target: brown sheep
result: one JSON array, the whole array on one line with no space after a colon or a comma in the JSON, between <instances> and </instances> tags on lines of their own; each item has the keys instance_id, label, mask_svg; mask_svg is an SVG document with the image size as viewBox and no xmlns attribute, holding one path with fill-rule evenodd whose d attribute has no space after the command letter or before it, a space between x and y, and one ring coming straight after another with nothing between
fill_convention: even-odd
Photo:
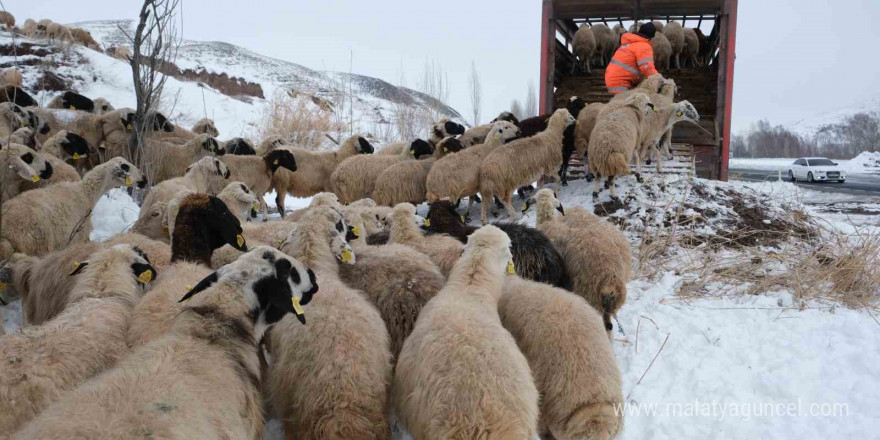
<instances>
[{"instance_id":1,"label":"brown sheep","mask_svg":"<svg viewBox=\"0 0 880 440\"><path fill-rule=\"evenodd\" d=\"M502 326L498 310L498 304L506 277L514 273L509 238L497 228L489 224L471 235L461 257L450 274L448 284L423 309L412 333L403 346L396 368L392 392L393 406L399 421L412 437L423 440L460 438L485 439L537 439L538 403L539 396L528 363L510 333Z\"/></svg>"}]
</instances>

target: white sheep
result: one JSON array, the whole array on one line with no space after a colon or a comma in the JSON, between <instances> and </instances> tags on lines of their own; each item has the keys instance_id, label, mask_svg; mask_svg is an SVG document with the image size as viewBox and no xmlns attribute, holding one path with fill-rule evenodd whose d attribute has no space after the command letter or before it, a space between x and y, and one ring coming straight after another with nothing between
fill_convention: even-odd
<instances>
[{"instance_id":1,"label":"white sheep","mask_svg":"<svg viewBox=\"0 0 880 440\"><path fill-rule=\"evenodd\" d=\"M263 197L272 187L275 176L281 172L286 172L291 176L296 176L298 169L298 164L293 153L285 149L279 149L268 152L263 156L250 155L246 156L226 154L219 159L227 165L231 173L230 179L245 182L250 189L258 196L264 219L268 217L268 207Z\"/></svg>"},{"instance_id":2,"label":"white sheep","mask_svg":"<svg viewBox=\"0 0 880 440\"><path fill-rule=\"evenodd\" d=\"M337 166L330 178L332 189L342 203L348 203L365 198L371 198L377 179L383 171L402 161L430 156L433 152L433 147L427 142L419 139L410 144L407 155L359 155L347 158Z\"/></svg>"},{"instance_id":3,"label":"white sheep","mask_svg":"<svg viewBox=\"0 0 880 440\"><path fill-rule=\"evenodd\" d=\"M413 161L407 160L399 162L386 169L377 177L372 197L379 205L390 206L405 202L419 204L426 200L427 189L426 180L434 164L445 157L462 151L463 145L454 137L448 137L439 142L433 155L425 159Z\"/></svg>"},{"instance_id":4,"label":"white sheep","mask_svg":"<svg viewBox=\"0 0 880 440\"><path fill-rule=\"evenodd\" d=\"M460 135L465 133L465 127L444 117L432 124L430 128L430 133L427 141L433 148L443 139L450 136ZM411 143L409 142L398 142L387 145L375 154L382 155L400 155L405 157L408 153L407 149Z\"/></svg>"},{"instance_id":5,"label":"white sheep","mask_svg":"<svg viewBox=\"0 0 880 440\"><path fill-rule=\"evenodd\" d=\"M27 181L32 183L51 178L54 170L49 162L41 155L32 149L20 144L9 144L0 151L0 182L2 182L2 203L17 197L21 192L21 182ZM3 219L5 225L7 220Z\"/></svg>"},{"instance_id":6,"label":"white sheep","mask_svg":"<svg viewBox=\"0 0 880 440\"><path fill-rule=\"evenodd\" d=\"M521 214L512 206L512 193L517 188L535 181L542 176L553 176L557 192L560 181L559 172L562 162L563 132L576 121L567 109L557 109L549 119L547 129L531 137L513 141L501 148L496 149L485 157L480 168L480 181L479 192L485 199L481 206L481 222L487 224L487 207L494 196L498 197L508 210L511 218L518 219Z\"/></svg>"},{"instance_id":7,"label":"white sheep","mask_svg":"<svg viewBox=\"0 0 880 440\"><path fill-rule=\"evenodd\" d=\"M616 198L616 187L613 182L615 176L630 174L629 162L639 144L641 136L642 122L649 112L656 111L648 96L643 93L634 93L622 98L618 101L609 102L601 113L591 134L588 149L588 158L590 170L595 175L593 196L598 197L600 177L607 177L606 186L611 188L611 198Z\"/></svg>"},{"instance_id":8,"label":"white sheep","mask_svg":"<svg viewBox=\"0 0 880 440\"><path fill-rule=\"evenodd\" d=\"M405 342L396 366L392 392L393 405L399 421L414 438L426 440L456 438L486 438L537 439L538 394L528 363L510 333L502 326L498 311L498 304L506 276L514 274L510 238L496 227L488 225L470 235L461 257L452 270L446 287L423 308L412 332Z\"/></svg>"},{"instance_id":9,"label":"white sheep","mask_svg":"<svg viewBox=\"0 0 880 440\"><path fill-rule=\"evenodd\" d=\"M170 201L179 191L185 190L212 195L219 193L226 185L230 176L231 172L225 163L214 157L204 157L188 167L184 176L166 180L154 186L147 194L141 206L141 212L145 213L154 203Z\"/></svg>"},{"instance_id":10,"label":"white sheep","mask_svg":"<svg viewBox=\"0 0 880 440\"><path fill-rule=\"evenodd\" d=\"M150 164L150 170L153 177L154 184L177 177L183 176L187 171L188 166L204 157L224 154L217 141L205 134L200 134L190 140L183 146L159 141L148 140L145 150L147 155L146 162Z\"/></svg>"},{"instance_id":11,"label":"white sheep","mask_svg":"<svg viewBox=\"0 0 880 440\"><path fill-rule=\"evenodd\" d=\"M685 45L684 34L681 24L676 21L671 21L664 26L663 32L668 39L671 45L672 51L671 57L674 68L679 69L681 68L680 58Z\"/></svg>"},{"instance_id":12,"label":"white sheep","mask_svg":"<svg viewBox=\"0 0 880 440\"><path fill-rule=\"evenodd\" d=\"M7 438L49 405L86 380L111 367L130 352L124 337L132 309L142 295L142 286L151 282L158 274L141 252L126 245L117 245L93 255L90 260L68 269L68 283L76 283L70 294L70 305L60 315L40 326L23 329L22 333L0 338L0 358L8 361L0 378L0 437Z\"/></svg>"},{"instance_id":13,"label":"white sheep","mask_svg":"<svg viewBox=\"0 0 880 440\"><path fill-rule=\"evenodd\" d=\"M515 115L508 111L503 111L494 119L489 123L480 125L466 130L465 133L458 138L459 140L466 149L472 146L483 144L487 140L487 136L495 123L501 121L507 121L518 127L519 121Z\"/></svg>"},{"instance_id":14,"label":"white sheep","mask_svg":"<svg viewBox=\"0 0 880 440\"><path fill-rule=\"evenodd\" d=\"M174 325L166 336L136 350L115 368L82 385L48 408L16 435L14 439L51 438L117 438L144 437L218 439L259 439L264 427L260 389L261 369L256 347L266 327L287 314L302 316L297 301L319 289L305 266L271 248L260 246L237 261L209 275L187 292L179 292L186 306L175 319Z\"/></svg>"},{"instance_id":15,"label":"white sheep","mask_svg":"<svg viewBox=\"0 0 880 440\"><path fill-rule=\"evenodd\" d=\"M428 256L440 269L444 276L448 276L462 252L463 246L461 242L447 235L426 235L415 223L415 207L407 202L394 207L392 211L392 221L389 239L390 243L404 244Z\"/></svg>"},{"instance_id":16,"label":"white sheep","mask_svg":"<svg viewBox=\"0 0 880 440\"><path fill-rule=\"evenodd\" d=\"M583 24L576 32L572 40L572 50L579 63L580 70L589 74L591 73L591 63L597 48L597 42L592 30L587 24ZM571 72L575 71L576 64L573 63Z\"/></svg>"}]
</instances>

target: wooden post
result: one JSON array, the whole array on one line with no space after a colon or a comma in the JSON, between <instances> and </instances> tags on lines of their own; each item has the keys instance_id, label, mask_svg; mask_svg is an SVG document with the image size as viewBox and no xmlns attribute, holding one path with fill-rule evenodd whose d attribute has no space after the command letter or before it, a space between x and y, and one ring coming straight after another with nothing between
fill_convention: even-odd
<instances>
[{"instance_id":1,"label":"wooden post","mask_svg":"<svg viewBox=\"0 0 880 440\"><path fill-rule=\"evenodd\" d=\"M738 0L725 0L721 19L721 29L720 41L721 47L718 84L719 95L718 106L717 110L721 117L722 125L722 135L718 171L718 180L728 181L729 152L732 111L732 98L734 75L735 49Z\"/></svg>"},{"instance_id":2,"label":"wooden post","mask_svg":"<svg viewBox=\"0 0 880 440\"><path fill-rule=\"evenodd\" d=\"M545 114L551 112L553 108L555 55L555 21L553 7L553 0L543 0L542 7L541 38L540 75L540 89L539 114Z\"/></svg>"}]
</instances>

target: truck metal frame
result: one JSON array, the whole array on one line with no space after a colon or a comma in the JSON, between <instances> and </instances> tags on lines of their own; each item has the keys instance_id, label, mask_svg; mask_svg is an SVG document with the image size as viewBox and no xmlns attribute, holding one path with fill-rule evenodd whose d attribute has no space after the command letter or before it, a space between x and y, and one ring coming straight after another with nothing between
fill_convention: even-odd
<instances>
[{"instance_id":1,"label":"truck metal frame","mask_svg":"<svg viewBox=\"0 0 880 440\"><path fill-rule=\"evenodd\" d=\"M607 101L611 96L604 87L604 69L594 69L591 76L567 75L574 60L570 50L570 42L580 23L604 23L610 26L627 22L651 20L669 21L678 20L685 26L699 26L707 21L714 22L712 33L707 37L710 49L709 64L693 69L670 70L661 74L675 79L679 87L678 100L690 100L701 114L701 126L713 136L689 124L678 124L674 130L673 143L692 146L698 176L727 181L731 118L738 0L543 0L542 11L540 77L540 113L545 114L562 107L570 96L578 95L590 102Z\"/></svg>"}]
</instances>

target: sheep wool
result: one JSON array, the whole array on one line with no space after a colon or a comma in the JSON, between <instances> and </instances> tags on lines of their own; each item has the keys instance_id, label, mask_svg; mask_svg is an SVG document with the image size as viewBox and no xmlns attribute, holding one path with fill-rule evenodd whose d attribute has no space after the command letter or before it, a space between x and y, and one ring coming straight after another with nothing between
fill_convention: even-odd
<instances>
[{"instance_id":1,"label":"sheep wool","mask_svg":"<svg viewBox=\"0 0 880 440\"><path fill-rule=\"evenodd\" d=\"M433 148L443 139L450 136L454 136L464 134L465 130L464 126L446 118L442 118L430 126L430 134L427 141ZM399 155L406 157L408 153L407 148L410 144L406 142L398 142L387 145L375 154L382 155Z\"/></svg>"},{"instance_id":2,"label":"sheep wool","mask_svg":"<svg viewBox=\"0 0 880 440\"><path fill-rule=\"evenodd\" d=\"M446 287L424 307L413 331L404 344L396 368L392 392L393 405L399 421L414 438L425 440L459 438L504 438L537 439L538 394L528 363L510 333L502 326L497 307L505 279L513 270L509 237L491 224L482 228L470 236L460 260L455 264Z\"/></svg>"},{"instance_id":3,"label":"sheep wool","mask_svg":"<svg viewBox=\"0 0 880 440\"><path fill-rule=\"evenodd\" d=\"M54 319L38 327L26 328L19 334L6 336L0 340L0 357L11 362L0 379L0 437L7 438L49 405L86 380L112 366L130 352L123 338L132 308L141 296L143 284L148 284L159 275L141 252L127 245L120 245L106 249L75 268L69 268L70 278L74 276L76 285L72 294L80 299Z\"/></svg>"},{"instance_id":4,"label":"sheep wool","mask_svg":"<svg viewBox=\"0 0 880 440\"><path fill-rule=\"evenodd\" d=\"M21 183L27 181L35 183L52 177L54 170L50 162L47 162L45 156L41 155L32 149L20 144L9 144L0 155L0 180L2 180L2 198L4 217L4 226L8 220L5 218L6 210L5 203L17 197L22 191Z\"/></svg>"},{"instance_id":5,"label":"sheep wool","mask_svg":"<svg viewBox=\"0 0 880 440\"><path fill-rule=\"evenodd\" d=\"M700 43L698 36L693 28L683 28L684 46L681 55L684 59L684 64L689 65L695 69L697 66L697 57L700 50Z\"/></svg>"},{"instance_id":6,"label":"sheep wool","mask_svg":"<svg viewBox=\"0 0 880 440\"><path fill-rule=\"evenodd\" d=\"M672 53L672 47L670 42L666 35L661 32L657 32L651 42L654 54L654 59L657 70L662 71L670 70L670 61Z\"/></svg>"},{"instance_id":7,"label":"sheep wool","mask_svg":"<svg viewBox=\"0 0 880 440\"><path fill-rule=\"evenodd\" d=\"M110 189L119 186L136 186L143 188L147 183L146 179L140 171L124 159L116 157L96 167L87 173L80 182L63 182L27 192L3 203L3 230L0 236L0 259L4 259L16 252L21 252L31 255L42 255L67 246L73 243L86 242L91 231L90 214L100 196Z\"/></svg>"},{"instance_id":8,"label":"sheep wool","mask_svg":"<svg viewBox=\"0 0 880 440\"><path fill-rule=\"evenodd\" d=\"M462 252L463 246L457 239L444 235L426 235L415 225L415 207L407 202L394 207L392 213L392 225L389 239L391 243L404 244L428 256L437 265L444 276L448 276Z\"/></svg>"},{"instance_id":9,"label":"sheep wool","mask_svg":"<svg viewBox=\"0 0 880 440\"><path fill-rule=\"evenodd\" d=\"M624 235L615 227L578 207L571 207L564 217L556 217L554 210L560 205L550 190L542 189L535 196L537 207L537 229L543 232L553 243L562 256L569 274L572 276L572 291L583 298L602 315L606 330L612 330L611 318L625 302L627 293L626 286L631 274L631 253L629 243Z\"/></svg>"},{"instance_id":10,"label":"sheep wool","mask_svg":"<svg viewBox=\"0 0 880 440\"><path fill-rule=\"evenodd\" d=\"M154 140L148 140L146 151L149 151L147 161L150 165L154 183L159 183L186 174L188 166L204 157L221 156L225 154L215 139L205 134L200 134L191 139L182 146Z\"/></svg>"},{"instance_id":11,"label":"sheep wool","mask_svg":"<svg viewBox=\"0 0 880 440\"><path fill-rule=\"evenodd\" d=\"M599 115L605 107L605 103L594 103L588 105L585 109L581 111L578 117L578 122L575 128L575 134L574 138L575 146L575 150L578 155L582 157L586 157L591 135L598 119Z\"/></svg>"},{"instance_id":12,"label":"sheep wool","mask_svg":"<svg viewBox=\"0 0 880 440\"><path fill-rule=\"evenodd\" d=\"M629 162L639 142L641 134L640 130L642 121L647 115L649 111L654 111L654 107L647 95L643 93L634 93L618 101L613 101L606 105L599 117L591 134L588 149L588 158L590 170L597 177L594 181L594 197L598 197L600 177L608 177L606 187L610 185L612 197L616 197L616 188L613 183L615 175L626 175L630 173Z\"/></svg>"},{"instance_id":13,"label":"sheep wool","mask_svg":"<svg viewBox=\"0 0 880 440\"><path fill-rule=\"evenodd\" d=\"M527 360L541 396L540 407L539 434L541 438L572 439L612 439L623 428L622 414L615 413L615 407L623 403L621 374L611 345L599 314L581 298L567 291L516 277L507 279L498 307L502 324L511 333Z\"/></svg>"},{"instance_id":14,"label":"sheep wool","mask_svg":"<svg viewBox=\"0 0 880 440\"><path fill-rule=\"evenodd\" d=\"M668 39L671 45L672 51L671 59L673 67L677 69L681 68L680 60L682 51L684 50L685 40L683 29L680 23L676 21L671 21L664 26L663 32Z\"/></svg>"},{"instance_id":15,"label":"sheep wool","mask_svg":"<svg viewBox=\"0 0 880 440\"><path fill-rule=\"evenodd\" d=\"M22 87L23 83L23 77L20 71L13 67L3 70L0 74L0 86L5 86L9 85L18 87Z\"/></svg>"},{"instance_id":16,"label":"sheep wool","mask_svg":"<svg viewBox=\"0 0 880 440\"><path fill-rule=\"evenodd\" d=\"M211 137L216 137L220 134L213 120L208 118L203 118L194 124L191 131L196 134L205 134Z\"/></svg>"},{"instance_id":17,"label":"sheep wool","mask_svg":"<svg viewBox=\"0 0 880 440\"><path fill-rule=\"evenodd\" d=\"M418 160L434 153L433 147L427 142L418 139L410 144L407 155L357 155L346 159L339 164L333 172L330 179L333 190L341 203L348 203L365 198L371 198L377 180L382 172L399 162L413 159Z\"/></svg>"},{"instance_id":18,"label":"sheep wool","mask_svg":"<svg viewBox=\"0 0 880 440\"><path fill-rule=\"evenodd\" d=\"M387 417L387 401L392 369L388 332L380 314L364 297L363 293L348 287L340 280L337 259L346 259L345 264L355 263L357 257L344 242L345 228L342 216L330 207L319 207L310 211L291 234L281 248L283 252L296 258L314 270L321 291L308 303L308 324L304 326L287 317L276 324L267 335L266 346L272 360L269 365L264 389L275 416L282 421L286 438L294 439L321 438L391 439L391 432Z\"/></svg>"},{"instance_id":19,"label":"sheep wool","mask_svg":"<svg viewBox=\"0 0 880 440\"><path fill-rule=\"evenodd\" d=\"M577 58L579 64L580 70L588 74L591 74L591 62L596 51L597 47L597 42L592 30L588 25L584 24L576 32L572 41L572 47L574 54ZM573 64L572 71L576 68Z\"/></svg>"},{"instance_id":20,"label":"sheep wool","mask_svg":"<svg viewBox=\"0 0 880 440\"><path fill-rule=\"evenodd\" d=\"M488 201L481 204L481 220L484 225L487 221L487 204L496 195L506 207L511 218L515 220L520 218L519 212L513 208L512 193L518 187L535 181L542 176L553 176L557 192L560 182L559 171L563 161L563 132L576 121L567 109L560 109L555 111L548 122L547 130L528 138L512 141L503 148L497 149L485 157L480 168L480 181L479 192Z\"/></svg>"},{"instance_id":21,"label":"sheep wool","mask_svg":"<svg viewBox=\"0 0 880 440\"><path fill-rule=\"evenodd\" d=\"M615 52L619 46L619 35L605 24L599 23L592 25L591 29L594 35L597 45L596 55L599 57L601 65L604 67L610 62Z\"/></svg>"},{"instance_id":22,"label":"sheep wool","mask_svg":"<svg viewBox=\"0 0 880 440\"><path fill-rule=\"evenodd\" d=\"M220 192L226 185L231 174L229 168L217 158L209 157L204 157L188 167L184 176L171 179L161 182L153 187L147 194L142 204L140 216L145 215L153 204L160 202L168 202L180 191L186 190L214 195Z\"/></svg>"},{"instance_id":23,"label":"sheep wool","mask_svg":"<svg viewBox=\"0 0 880 440\"><path fill-rule=\"evenodd\" d=\"M384 170L376 180L373 197L378 204L386 206L393 206L397 204L406 202L416 204L425 201L427 192L426 181L430 171L435 164L444 157L460 152L463 148L462 144L454 137L448 137L438 143L433 155L425 159L413 161L409 160L400 162Z\"/></svg>"},{"instance_id":24,"label":"sheep wool","mask_svg":"<svg viewBox=\"0 0 880 440\"><path fill-rule=\"evenodd\" d=\"M272 188L274 176L281 172L285 172L294 177L299 168L293 152L283 149L278 149L267 153L263 156L249 155L232 155L228 154L221 157L220 160L227 165L230 172L230 179L243 182L258 198L259 206L254 210L261 210L264 218L268 218L268 207L262 196ZM283 196L287 193L279 193Z\"/></svg>"},{"instance_id":25,"label":"sheep wool","mask_svg":"<svg viewBox=\"0 0 880 440\"><path fill-rule=\"evenodd\" d=\"M260 390L261 371L256 342L262 338L265 327L286 315L297 313L293 301L313 294L319 289L308 269L300 263L269 247L260 247L240 258L237 262L207 276L188 292L177 292L186 306L175 319L173 327L164 337L137 349L115 368L82 385L48 408L13 438L18 439L49 438L127 438L136 437L220 439L261 439L264 423Z\"/></svg>"},{"instance_id":26,"label":"sheep wool","mask_svg":"<svg viewBox=\"0 0 880 440\"><path fill-rule=\"evenodd\" d=\"M499 115L489 123L476 126L466 130L465 133L458 138L464 148L466 149L472 146L483 144L486 140L489 133L495 123L501 121L507 121L518 127L519 123L519 120L510 111L503 111Z\"/></svg>"}]
</instances>

